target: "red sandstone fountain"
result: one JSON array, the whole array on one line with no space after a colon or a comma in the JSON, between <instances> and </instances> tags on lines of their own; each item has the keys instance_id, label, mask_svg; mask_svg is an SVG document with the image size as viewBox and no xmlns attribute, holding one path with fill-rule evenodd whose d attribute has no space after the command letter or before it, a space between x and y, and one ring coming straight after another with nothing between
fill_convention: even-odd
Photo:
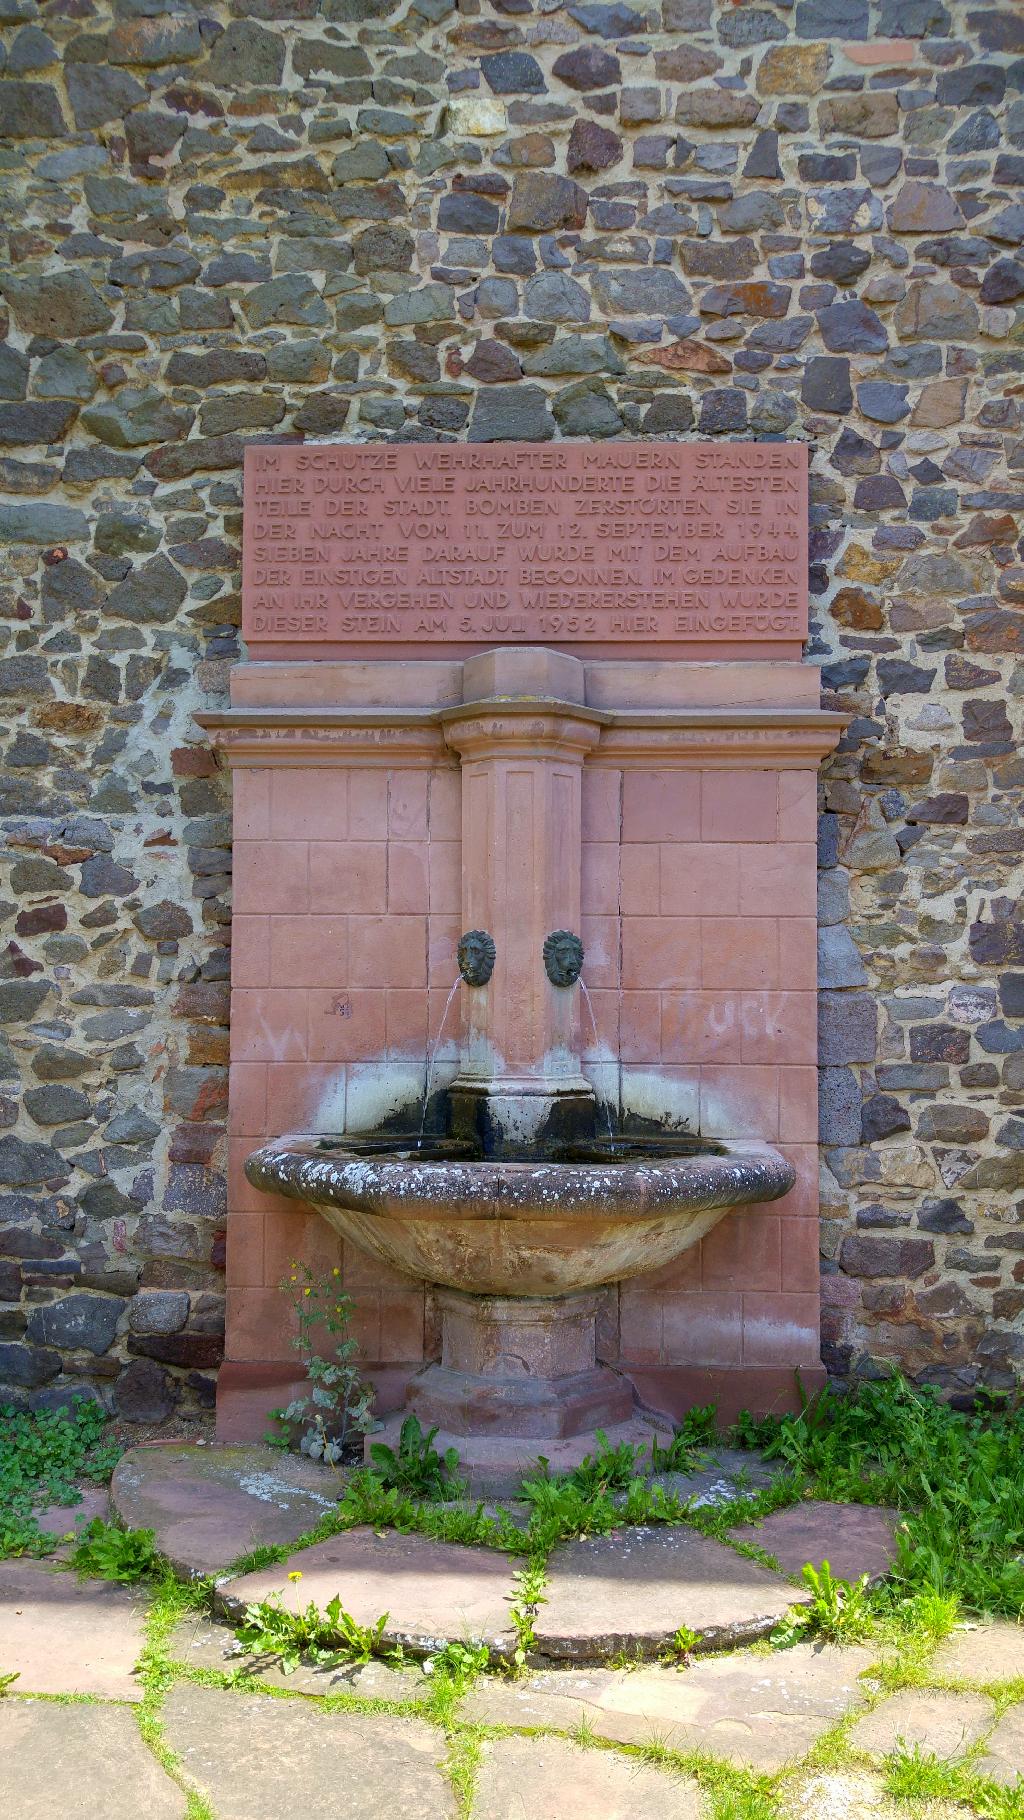
<instances>
[{"instance_id":1,"label":"red sandstone fountain","mask_svg":"<svg viewBox=\"0 0 1024 1820\"><path fill-rule=\"evenodd\" d=\"M236 771L236 870L228 1360L221 1381L221 1432L246 1435L289 1376L275 1284L291 1254L327 1255L335 1233L358 1307L378 1310L366 1350L384 1402L438 1426L479 1487L503 1488L540 1454L562 1467L591 1450L597 1426L613 1440L649 1437L652 1407L678 1414L695 1395L762 1408L817 1371L814 769L843 724L817 707L816 672L801 667L806 468L802 449L707 447L680 444L684 463L620 444L651 463L636 509L652 499L667 513L623 561L637 570L610 590L657 604L625 638L609 605L587 615L526 611L520 646L483 649L494 612L468 604L419 633L412 617L345 612L358 596L289 594L279 614L264 582L274 551L311 576L330 547L331 523L280 525L305 485L315 514L321 450L251 451L247 468L247 628L256 662L236 670L230 712L203 718ZM447 498L461 485L461 534L472 546L475 477L497 469L501 447L451 452L455 481L437 480L448 451L384 451L399 478L413 458ZM567 482L601 472L600 451L561 446L527 455ZM763 564L762 606L722 606L729 574L755 575ZM563 547L601 539L570 488ZM456 963L463 981L452 1006L457 1045L438 1041ZM441 1319L436 1338L422 1328L424 1284ZM765 483L751 527L750 473ZM434 598L424 570L409 598ZM371 506L384 521L392 478ZM349 464L372 451L333 450Z\"/></svg>"}]
</instances>

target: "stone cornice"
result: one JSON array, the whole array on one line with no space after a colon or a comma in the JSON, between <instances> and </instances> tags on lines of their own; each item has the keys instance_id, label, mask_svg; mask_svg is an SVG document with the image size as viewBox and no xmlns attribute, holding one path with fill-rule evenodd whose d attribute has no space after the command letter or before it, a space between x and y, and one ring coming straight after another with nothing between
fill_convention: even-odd
<instances>
[{"instance_id":1,"label":"stone cornice","mask_svg":"<svg viewBox=\"0 0 1024 1820\"><path fill-rule=\"evenodd\" d=\"M370 764L429 766L451 762L451 749L473 756L497 746L588 754L591 763L642 768L806 768L818 764L835 746L849 718L839 713L804 708L592 709L577 703L543 698L485 698L451 707L415 709L372 706L357 710L301 709L233 709L194 716L230 765L271 766Z\"/></svg>"}]
</instances>

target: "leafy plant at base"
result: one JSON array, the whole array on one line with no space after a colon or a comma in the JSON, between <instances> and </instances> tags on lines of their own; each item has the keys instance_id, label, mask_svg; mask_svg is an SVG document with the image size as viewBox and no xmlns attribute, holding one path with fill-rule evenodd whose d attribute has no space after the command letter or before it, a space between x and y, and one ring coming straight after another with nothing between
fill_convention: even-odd
<instances>
[{"instance_id":1,"label":"leafy plant at base","mask_svg":"<svg viewBox=\"0 0 1024 1820\"><path fill-rule=\"evenodd\" d=\"M1019 1616L1024 1605L1024 1403L1018 1398L998 1407L967 1413L951 1409L930 1387L917 1388L896 1373L881 1382L861 1384L844 1395L828 1390L806 1401L799 1414L746 1423L743 1437L752 1436L769 1457L781 1459L806 1478L814 1497L897 1506L902 1515L890 1588L877 1597L892 1600L925 1591L959 1598L965 1611Z\"/></svg>"},{"instance_id":2,"label":"leafy plant at base","mask_svg":"<svg viewBox=\"0 0 1024 1820\"><path fill-rule=\"evenodd\" d=\"M854 1584L834 1576L826 1559L818 1570L809 1562L802 1569L802 1577L811 1594L809 1604L792 1608L772 1633L771 1640L777 1648L787 1647L808 1636L817 1636L836 1643L854 1643L868 1636L875 1626L868 1595L869 1576L865 1573Z\"/></svg>"},{"instance_id":3,"label":"leafy plant at base","mask_svg":"<svg viewBox=\"0 0 1024 1820\"><path fill-rule=\"evenodd\" d=\"M91 1399L76 1399L70 1410L27 1412L0 1405L0 1558L22 1554L46 1555L57 1545L54 1537L40 1531L33 1513L39 1507L56 1503L72 1507L82 1501L75 1481L84 1478L101 1484L108 1480L122 1450L119 1445L106 1436L110 1421L100 1405Z\"/></svg>"},{"instance_id":4,"label":"leafy plant at base","mask_svg":"<svg viewBox=\"0 0 1024 1820\"><path fill-rule=\"evenodd\" d=\"M96 1517L83 1531L70 1555L70 1564L81 1577L89 1576L127 1585L156 1576L161 1570L161 1562L156 1550L154 1530L148 1529L125 1529Z\"/></svg>"},{"instance_id":5,"label":"leafy plant at base","mask_svg":"<svg viewBox=\"0 0 1024 1820\"><path fill-rule=\"evenodd\" d=\"M714 1447L718 1442L716 1422L717 1405L694 1406L687 1411L669 1444L664 1447L655 1436L651 1445L651 1470L656 1473L691 1471L700 1453Z\"/></svg>"},{"instance_id":6,"label":"leafy plant at base","mask_svg":"<svg viewBox=\"0 0 1024 1820\"><path fill-rule=\"evenodd\" d=\"M350 1331L352 1303L333 1280L319 1281L306 1263L293 1262L290 1276L279 1285L291 1305L297 1327L290 1344L301 1354L311 1387L309 1394L295 1399L286 1407L269 1412L285 1431L267 1436L273 1444L287 1447L292 1424L302 1425L298 1449L309 1457L337 1466L352 1435L369 1433L375 1424L372 1414L373 1389L364 1384L354 1361L358 1346ZM326 1357L317 1349L320 1334L330 1335L333 1357ZM336 1267L332 1277L341 1275Z\"/></svg>"},{"instance_id":7,"label":"leafy plant at base","mask_svg":"<svg viewBox=\"0 0 1024 1820\"><path fill-rule=\"evenodd\" d=\"M425 1432L414 1414L409 1414L402 1423L397 1451L383 1442L372 1443L370 1449L375 1473L385 1488L406 1492L423 1498L435 1500L459 1495L464 1488L457 1477L459 1458L456 1449L448 1448L442 1456L433 1445L437 1427Z\"/></svg>"},{"instance_id":8,"label":"leafy plant at base","mask_svg":"<svg viewBox=\"0 0 1024 1820\"><path fill-rule=\"evenodd\" d=\"M422 1668L425 1675L446 1677L455 1692L463 1692L477 1676L489 1667L490 1654L486 1644L468 1644L453 1640L448 1642L434 1654L423 1661Z\"/></svg>"},{"instance_id":9,"label":"leafy plant at base","mask_svg":"<svg viewBox=\"0 0 1024 1820\"><path fill-rule=\"evenodd\" d=\"M272 1594L265 1599L248 1605L236 1635L243 1647L252 1654L270 1654L278 1658L285 1675L294 1672L304 1658L322 1666L344 1661L361 1664L382 1653L381 1641L389 1613L384 1613L371 1626L363 1626L343 1607L339 1596L335 1595L322 1612L311 1602L300 1612L287 1611L278 1595Z\"/></svg>"},{"instance_id":10,"label":"leafy plant at base","mask_svg":"<svg viewBox=\"0 0 1024 1820\"><path fill-rule=\"evenodd\" d=\"M646 1459L647 1449L645 1443L633 1444L625 1442L614 1448L610 1446L605 1431L597 1429L594 1434L598 1445L594 1454L585 1456L578 1466L564 1476L563 1482L570 1484L588 1497L612 1490L623 1490L637 1477L639 1461Z\"/></svg>"},{"instance_id":11,"label":"leafy plant at base","mask_svg":"<svg viewBox=\"0 0 1024 1820\"><path fill-rule=\"evenodd\" d=\"M513 1573L512 1578L515 1589L515 1596L510 1607L510 1615L516 1635L516 1645L513 1658L517 1668L525 1667L529 1653L536 1647L534 1621L539 1605L545 1602L546 1568L543 1558L535 1558L523 1569Z\"/></svg>"}]
</instances>

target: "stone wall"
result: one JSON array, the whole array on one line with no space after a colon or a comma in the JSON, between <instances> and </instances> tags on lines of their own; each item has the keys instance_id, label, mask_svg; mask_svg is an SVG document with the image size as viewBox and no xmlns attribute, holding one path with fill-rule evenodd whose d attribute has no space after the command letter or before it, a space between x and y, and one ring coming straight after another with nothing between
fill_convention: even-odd
<instances>
[{"instance_id":1,"label":"stone wall","mask_svg":"<svg viewBox=\"0 0 1024 1820\"><path fill-rule=\"evenodd\" d=\"M1024 19L1019 6L918 0L546 4L548 0L236 0L195 9L176 0L0 0L7 64L0 90L4 227L0 396L4 744L0 1105L0 1377L22 1398L49 1400L92 1384L125 1416L147 1420L210 1402L219 1353L230 863L226 789L189 715L221 701L237 646L241 451L251 436L425 437L798 436L812 444L813 661L822 664L825 699L854 717L823 782L821 936L826 1360L836 1373L876 1371L889 1359L960 1394L1009 1383L1024 1354L1024 927L1019 866L1024 623L1021 300L1024 296Z\"/></svg>"}]
</instances>

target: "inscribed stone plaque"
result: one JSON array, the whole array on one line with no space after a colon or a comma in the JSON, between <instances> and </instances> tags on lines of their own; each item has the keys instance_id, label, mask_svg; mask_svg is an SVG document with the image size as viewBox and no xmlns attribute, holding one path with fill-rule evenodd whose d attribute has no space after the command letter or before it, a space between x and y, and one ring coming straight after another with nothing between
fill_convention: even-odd
<instances>
[{"instance_id":1,"label":"inscribed stone plaque","mask_svg":"<svg viewBox=\"0 0 1024 1820\"><path fill-rule=\"evenodd\" d=\"M259 656L427 656L515 642L550 644L594 655L699 656L744 654L736 646L753 645L758 656L798 656L807 631L807 454L803 444L612 442L601 444L258 445L245 453L243 623L246 640Z\"/></svg>"}]
</instances>

